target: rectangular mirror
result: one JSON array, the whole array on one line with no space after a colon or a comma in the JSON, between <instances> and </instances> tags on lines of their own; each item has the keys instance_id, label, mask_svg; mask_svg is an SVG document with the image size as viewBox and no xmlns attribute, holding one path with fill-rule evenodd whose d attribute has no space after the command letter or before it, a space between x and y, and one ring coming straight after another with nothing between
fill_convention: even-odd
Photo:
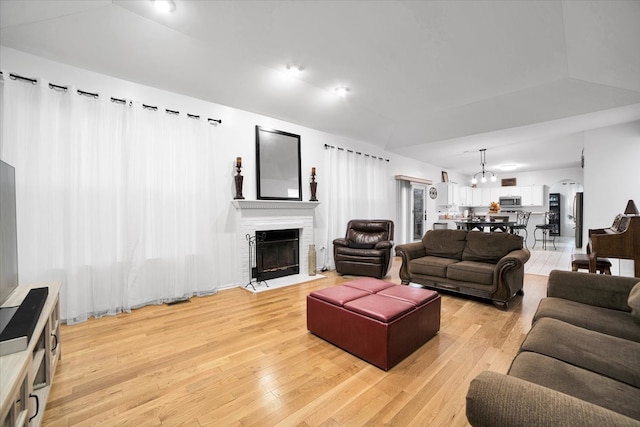
<instances>
[{"instance_id":1,"label":"rectangular mirror","mask_svg":"<svg viewBox=\"0 0 640 427\"><path fill-rule=\"evenodd\" d=\"M300 136L282 131L256 126L256 154L257 176L257 200L302 200L301 175L301 153Z\"/></svg>"}]
</instances>

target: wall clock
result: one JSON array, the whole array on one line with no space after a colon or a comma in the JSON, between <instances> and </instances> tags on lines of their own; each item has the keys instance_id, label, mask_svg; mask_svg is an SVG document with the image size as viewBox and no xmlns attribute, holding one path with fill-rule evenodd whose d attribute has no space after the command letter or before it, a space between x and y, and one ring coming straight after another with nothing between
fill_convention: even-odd
<instances>
[{"instance_id":1,"label":"wall clock","mask_svg":"<svg viewBox=\"0 0 640 427\"><path fill-rule=\"evenodd\" d=\"M435 187L431 187L429 190L429 195L431 199L436 199L437 197L437 189Z\"/></svg>"}]
</instances>

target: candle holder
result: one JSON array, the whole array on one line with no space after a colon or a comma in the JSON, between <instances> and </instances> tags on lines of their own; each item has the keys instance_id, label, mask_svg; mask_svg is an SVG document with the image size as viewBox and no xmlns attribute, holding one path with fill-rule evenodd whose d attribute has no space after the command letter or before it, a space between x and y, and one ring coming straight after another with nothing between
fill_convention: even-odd
<instances>
[{"instance_id":1,"label":"candle holder","mask_svg":"<svg viewBox=\"0 0 640 427\"><path fill-rule=\"evenodd\" d=\"M312 168L311 177L310 187L311 195L310 201L318 201L316 197L317 186L317 182L315 182L315 176L316 176L315 172L315 168L316 167Z\"/></svg>"},{"instance_id":2,"label":"candle holder","mask_svg":"<svg viewBox=\"0 0 640 427\"><path fill-rule=\"evenodd\" d=\"M243 182L243 177L241 174L241 169L242 167L240 162L236 162L236 168L237 174L235 177L235 182L236 194L234 198L235 199L244 199L242 192Z\"/></svg>"}]
</instances>

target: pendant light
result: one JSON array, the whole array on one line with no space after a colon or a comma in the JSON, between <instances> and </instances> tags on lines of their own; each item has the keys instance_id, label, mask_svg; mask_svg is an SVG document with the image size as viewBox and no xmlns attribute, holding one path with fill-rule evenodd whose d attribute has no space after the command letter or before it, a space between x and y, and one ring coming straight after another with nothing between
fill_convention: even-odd
<instances>
[{"instance_id":1,"label":"pendant light","mask_svg":"<svg viewBox=\"0 0 640 427\"><path fill-rule=\"evenodd\" d=\"M486 149L480 149L481 163L482 170L473 175L473 177L471 181L474 185L478 183L478 178L477 180L478 175L482 175L480 180L483 184L487 182L487 175L490 174L490 178L491 182L495 182L496 178L495 174L491 171L485 169L486 161Z\"/></svg>"}]
</instances>

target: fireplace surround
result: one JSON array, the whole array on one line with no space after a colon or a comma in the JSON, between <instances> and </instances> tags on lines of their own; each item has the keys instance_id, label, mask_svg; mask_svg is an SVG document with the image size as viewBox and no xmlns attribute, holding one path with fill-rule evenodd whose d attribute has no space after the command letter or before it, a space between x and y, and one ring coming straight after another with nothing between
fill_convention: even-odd
<instances>
[{"instance_id":1,"label":"fireplace surround","mask_svg":"<svg viewBox=\"0 0 640 427\"><path fill-rule=\"evenodd\" d=\"M250 272L256 267L255 262L256 258L254 253L251 258L254 265L249 266L250 259L249 254L250 247L247 243L246 235L255 236L257 232L265 230L285 230L294 229L298 230L298 241L299 247L298 256L299 272L308 272L308 260L309 246L314 243L314 230L313 226L315 209L320 202L291 201L239 200L233 200L232 204L240 214L239 223L237 229L237 239L239 251L241 286L251 281ZM255 246L250 249L255 251Z\"/></svg>"}]
</instances>

